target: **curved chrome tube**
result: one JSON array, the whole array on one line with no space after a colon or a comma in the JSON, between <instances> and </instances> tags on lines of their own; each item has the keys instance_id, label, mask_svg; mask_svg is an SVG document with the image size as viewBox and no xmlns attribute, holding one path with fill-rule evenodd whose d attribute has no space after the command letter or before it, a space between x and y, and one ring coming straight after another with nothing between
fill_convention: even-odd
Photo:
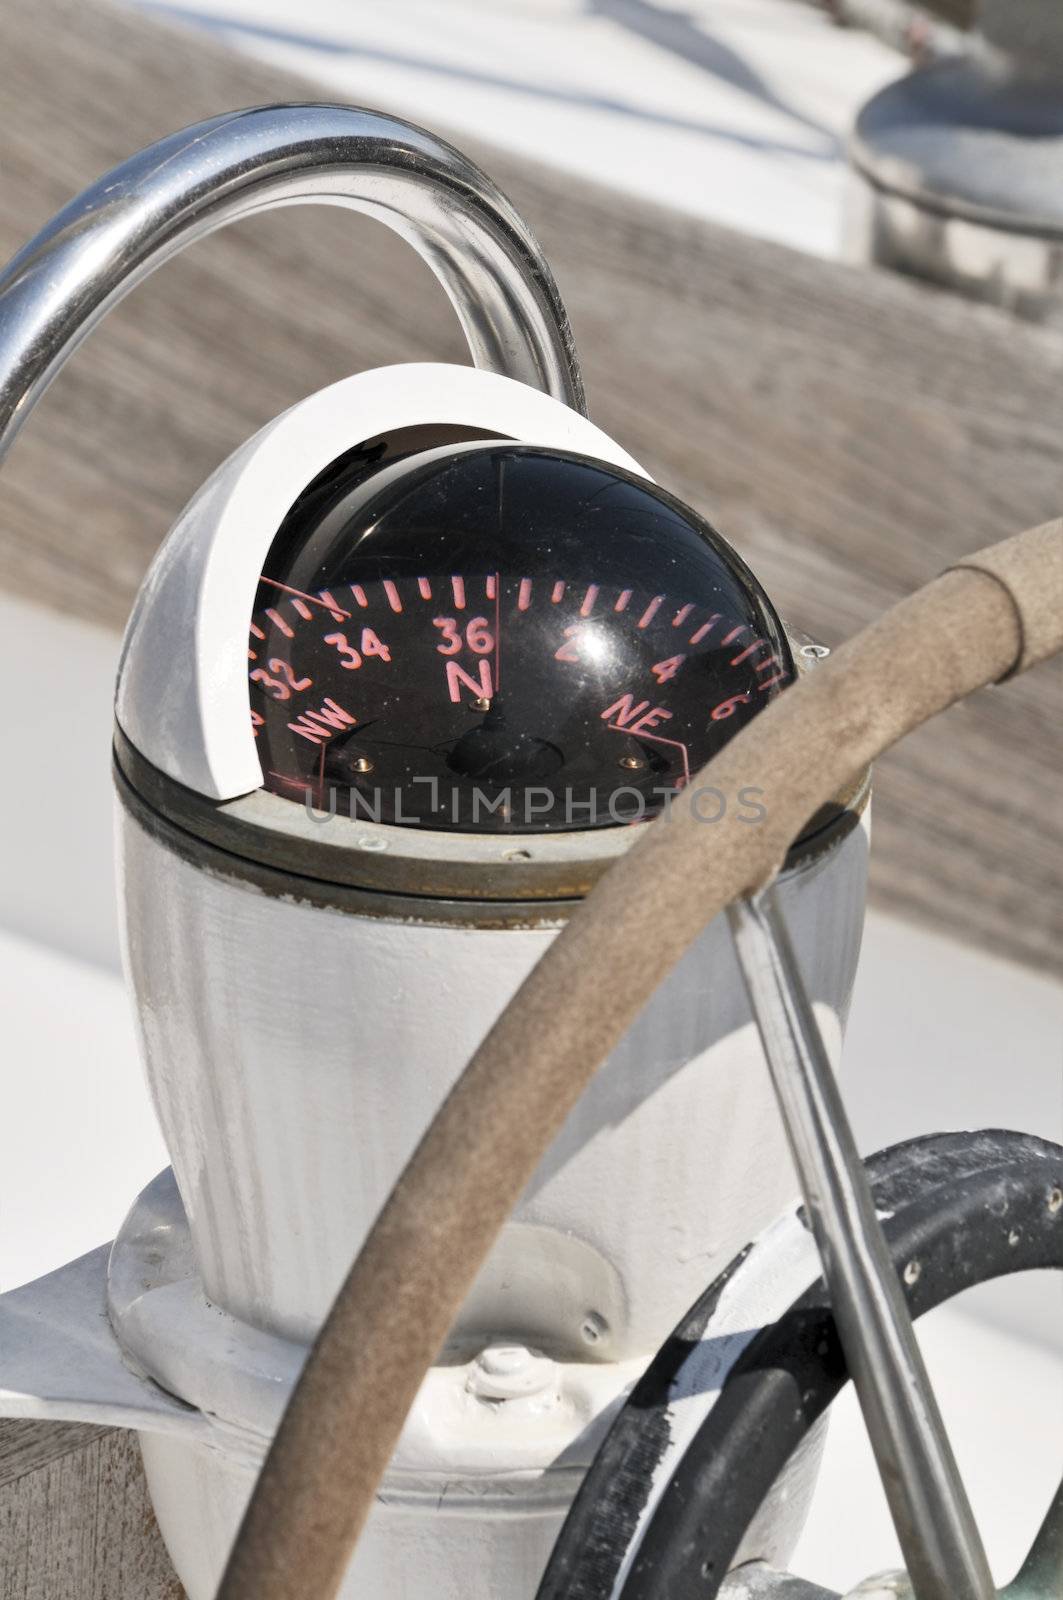
<instances>
[{"instance_id":1,"label":"curved chrome tube","mask_svg":"<svg viewBox=\"0 0 1063 1600\"><path fill-rule=\"evenodd\" d=\"M98 321L142 279L198 238L241 218L285 205L320 202L347 206L385 221L427 261L449 296L463 327L476 365L524 381L583 412L586 403L566 312L537 242L518 213L485 175L456 149L422 129L382 113L333 105L299 104L263 107L231 113L189 127L154 144L112 170L65 207L12 261L0 277L0 460L53 377Z\"/></svg>"}]
</instances>

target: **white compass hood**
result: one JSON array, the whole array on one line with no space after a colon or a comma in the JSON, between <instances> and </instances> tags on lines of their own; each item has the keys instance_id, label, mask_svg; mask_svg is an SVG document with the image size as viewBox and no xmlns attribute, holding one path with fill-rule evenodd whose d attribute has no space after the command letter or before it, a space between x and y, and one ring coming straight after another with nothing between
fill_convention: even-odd
<instances>
[{"instance_id":1,"label":"white compass hood","mask_svg":"<svg viewBox=\"0 0 1063 1600\"><path fill-rule=\"evenodd\" d=\"M458 365L402 364L356 374L304 399L265 427L223 463L188 504L158 552L138 596L125 637L117 681L116 718L127 739L152 765L203 797L225 801L259 788L262 778L250 721L246 662L246 634L259 575L279 525L302 490L333 461L365 439L424 424L476 429L520 441L590 455L648 478L638 463L584 416L538 390L496 374Z\"/></svg>"}]
</instances>

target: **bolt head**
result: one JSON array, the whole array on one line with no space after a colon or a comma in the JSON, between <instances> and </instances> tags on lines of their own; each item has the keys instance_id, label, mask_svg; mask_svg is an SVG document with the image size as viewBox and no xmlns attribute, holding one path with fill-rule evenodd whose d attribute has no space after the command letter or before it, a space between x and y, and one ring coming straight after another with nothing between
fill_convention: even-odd
<instances>
[{"instance_id":1,"label":"bolt head","mask_svg":"<svg viewBox=\"0 0 1063 1600\"><path fill-rule=\"evenodd\" d=\"M538 1396L556 1384L557 1370L555 1361L523 1346L512 1344L487 1346L473 1363L468 1380L468 1389L480 1399L502 1401Z\"/></svg>"},{"instance_id":2,"label":"bolt head","mask_svg":"<svg viewBox=\"0 0 1063 1600\"><path fill-rule=\"evenodd\" d=\"M525 1369L532 1359L530 1351L525 1347L517 1345L510 1346L491 1346L484 1350L479 1358L479 1364L483 1371L493 1376L511 1376Z\"/></svg>"}]
</instances>

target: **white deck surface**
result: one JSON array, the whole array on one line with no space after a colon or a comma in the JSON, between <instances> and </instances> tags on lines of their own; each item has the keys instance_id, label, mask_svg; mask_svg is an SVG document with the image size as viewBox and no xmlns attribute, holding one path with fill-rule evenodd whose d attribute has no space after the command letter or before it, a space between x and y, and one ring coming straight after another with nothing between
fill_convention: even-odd
<instances>
[{"instance_id":1,"label":"white deck surface","mask_svg":"<svg viewBox=\"0 0 1063 1600\"><path fill-rule=\"evenodd\" d=\"M424 125L470 134L623 190L828 256L839 251L845 170L844 143L856 107L904 68L902 58L868 35L834 28L821 13L788 0L692 0L681 6L634 0L435 0L320 0L302 6L282 0L149 0L144 8L209 27L240 48L318 79L331 98L399 111Z\"/></svg>"},{"instance_id":2,"label":"white deck surface","mask_svg":"<svg viewBox=\"0 0 1063 1600\"><path fill-rule=\"evenodd\" d=\"M840 248L845 132L859 103L904 66L873 39L834 30L819 14L784 0L694 0L682 8L625 0L316 0L176 0L163 10L220 31L236 45L316 76L326 97L395 108L421 122L483 137L597 180L829 256ZM64 719L62 772L80 774L73 790L7 782L0 792L0 832L7 854L0 873L0 1001L5 1019L5 1118L0 1127L0 1288L11 1288L111 1236L135 1192L166 1160L137 1065L129 1014L118 971L111 879L109 777L110 693L118 642L108 634L0 598L0 668L7 681L34 681L34 707L68 703L76 661L76 716ZM870 917L847 1049L846 1092L863 1148L943 1127L1006 1125L1063 1138L1063 989L1051 982L885 917ZM1023 1280L927 1319L924 1340L998 1577L1007 1578L1031 1537L1061 1464L1063 1369L1060 1362L1061 1302L1055 1286ZM799 1552L798 1570L840 1588L898 1558L851 1395L836 1408L817 1508ZM55 771L55 745L46 720L12 695L6 737L26 773Z\"/></svg>"}]
</instances>

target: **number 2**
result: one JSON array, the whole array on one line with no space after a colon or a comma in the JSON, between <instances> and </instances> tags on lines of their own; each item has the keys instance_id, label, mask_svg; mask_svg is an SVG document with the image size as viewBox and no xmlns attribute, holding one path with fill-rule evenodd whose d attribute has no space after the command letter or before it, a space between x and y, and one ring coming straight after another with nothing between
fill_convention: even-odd
<instances>
[{"instance_id":1,"label":"number 2","mask_svg":"<svg viewBox=\"0 0 1063 1600\"><path fill-rule=\"evenodd\" d=\"M572 625L564 628L565 641L555 653L556 660L568 663L578 663L580 659L574 638L581 632L580 625Z\"/></svg>"}]
</instances>

